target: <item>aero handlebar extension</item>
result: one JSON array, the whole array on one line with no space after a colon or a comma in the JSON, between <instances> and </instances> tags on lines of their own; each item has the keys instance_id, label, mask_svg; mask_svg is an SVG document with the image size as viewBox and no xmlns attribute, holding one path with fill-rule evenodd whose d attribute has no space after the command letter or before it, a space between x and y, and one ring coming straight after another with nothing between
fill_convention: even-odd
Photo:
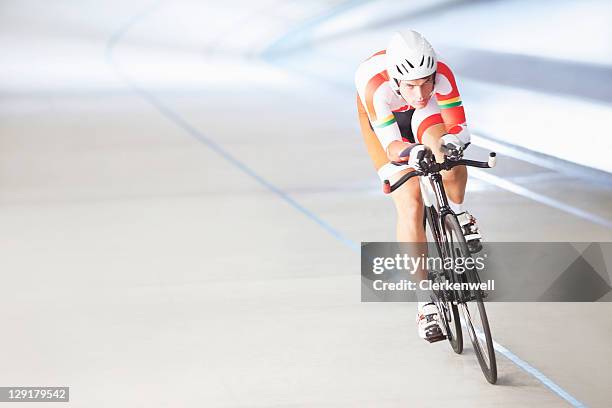
<instances>
[{"instance_id":1,"label":"aero handlebar extension","mask_svg":"<svg viewBox=\"0 0 612 408\"><path fill-rule=\"evenodd\" d=\"M426 166L426 168L422 170L414 170L404 175L396 182L392 186L388 180L384 180L383 187L384 194L389 194L398 188L411 178L417 176L426 176L434 173L438 173L443 170L449 170L454 167L462 165L481 168L493 168L496 164L496 152L490 152L488 161L484 162L466 159L452 160L447 159L442 163L432 162ZM401 164L405 166L406 162L399 163L393 163L396 164Z\"/></svg>"}]
</instances>

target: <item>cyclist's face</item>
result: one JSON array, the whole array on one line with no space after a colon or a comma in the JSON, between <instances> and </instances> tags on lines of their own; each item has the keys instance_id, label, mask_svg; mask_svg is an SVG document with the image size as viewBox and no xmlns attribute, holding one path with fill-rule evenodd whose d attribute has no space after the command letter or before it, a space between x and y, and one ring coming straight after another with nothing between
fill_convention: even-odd
<instances>
[{"instance_id":1,"label":"cyclist's face","mask_svg":"<svg viewBox=\"0 0 612 408\"><path fill-rule=\"evenodd\" d=\"M434 73L428 77L415 80L401 81L399 87L400 95L412 106L417 109L424 108L427 104L433 93L434 85Z\"/></svg>"}]
</instances>

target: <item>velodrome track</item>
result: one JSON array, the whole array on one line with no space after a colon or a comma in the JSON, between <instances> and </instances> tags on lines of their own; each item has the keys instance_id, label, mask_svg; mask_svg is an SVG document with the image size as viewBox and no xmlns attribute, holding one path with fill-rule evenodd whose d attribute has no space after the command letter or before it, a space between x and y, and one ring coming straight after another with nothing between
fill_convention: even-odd
<instances>
[{"instance_id":1,"label":"velodrome track","mask_svg":"<svg viewBox=\"0 0 612 408\"><path fill-rule=\"evenodd\" d=\"M81 407L126 406L368 406L572 406L607 406L610 401L608 363L612 360L610 304L489 304L493 335L498 343L499 386L486 384L469 345L463 356L454 355L446 343L428 345L416 337L413 304L360 304L358 242L394 240L392 202L383 196L357 130L349 70L371 50L368 41L389 36L392 24L360 31L332 42L312 42L289 54L271 53L269 46L303 26L341 18L343 9L332 2L202 4L195 2L122 2L43 5L28 1L3 4L1 40L4 49L0 107L1 178L2 306L3 320L1 385L70 385L72 405ZM495 171L470 178L468 204L490 241L609 241L612 237L612 191L607 174L556 161L538 166L543 157L508 145ZM470 154L483 159L492 140L484 137ZM475 85L466 90L478 105L480 89ZM462 13L470 3L453 7L444 13Z\"/></svg>"}]
</instances>

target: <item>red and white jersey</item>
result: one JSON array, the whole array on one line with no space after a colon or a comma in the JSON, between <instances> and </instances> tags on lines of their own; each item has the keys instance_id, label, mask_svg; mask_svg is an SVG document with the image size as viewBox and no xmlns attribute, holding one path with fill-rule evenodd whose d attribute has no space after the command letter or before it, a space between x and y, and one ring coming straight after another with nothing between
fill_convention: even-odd
<instances>
[{"instance_id":1,"label":"red and white jersey","mask_svg":"<svg viewBox=\"0 0 612 408\"><path fill-rule=\"evenodd\" d=\"M384 150L394 140L402 141L402 137L393 112L400 112L415 108L408 105L405 100L392 89L389 83L389 79L386 69L386 56L384 50L376 53L360 64L356 72L355 81L359 97L368 115L372 127ZM453 73L445 63L439 60L437 66L434 93L440 111L437 118L425 119L415 132L416 139L420 142L422 135L427 129L429 124L444 123L449 131L457 125L465 125L465 115L464 111Z\"/></svg>"}]
</instances>

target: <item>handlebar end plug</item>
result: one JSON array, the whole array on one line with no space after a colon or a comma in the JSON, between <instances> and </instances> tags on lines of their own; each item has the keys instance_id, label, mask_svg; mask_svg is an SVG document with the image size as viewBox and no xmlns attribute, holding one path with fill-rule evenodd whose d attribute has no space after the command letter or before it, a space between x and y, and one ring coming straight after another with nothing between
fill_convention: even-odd
<instances>
[{"instance_id":1,"label":"handlebar end plug","mask_svg":"<svg viewBox=\"0 0 612 408\"><path fill-rule=\"evenodd\" d=\"M391 192L391 186L389 180L384 180L383 187L383 192L386 194L390 194Z\"/></svg>"},{"instance_id":2,"label":"handlebar end plug","mask_svg":"<svg viewBox=\"0 0 612 408\"><path fill-rule=\"evenodd\" d=\"M496 154L495 152L491 152L489 155L488 164L489 167L495 167L496 163Z\"/></svg>"}]
</instances>

